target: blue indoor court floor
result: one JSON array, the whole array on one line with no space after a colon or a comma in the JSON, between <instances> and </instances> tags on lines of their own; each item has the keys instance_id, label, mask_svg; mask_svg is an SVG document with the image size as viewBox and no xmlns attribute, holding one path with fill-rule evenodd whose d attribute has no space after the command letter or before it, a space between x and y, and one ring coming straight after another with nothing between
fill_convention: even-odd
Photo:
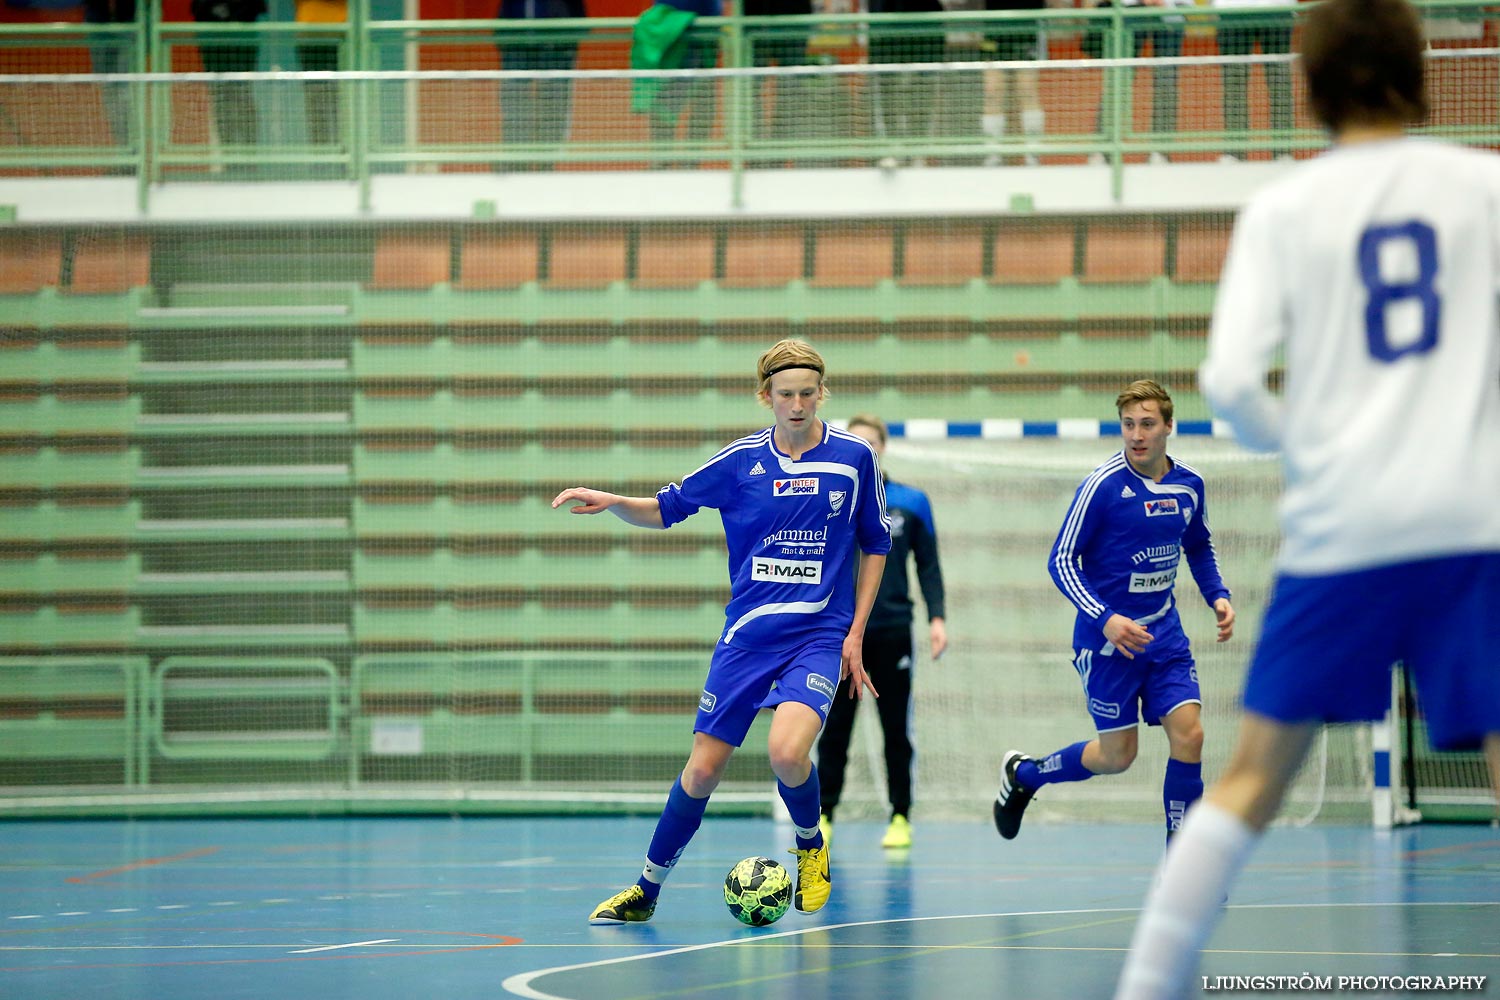
<instances>
[{"instance_id":1,"label":"blue indoor court floor","mask_svg":"<svg viewBox=\"0 0 1500 1000\"><path fill-rule=\"evenodd\" d=\"M142 1000L498 998L892 998L1000 997L1037 1000L1108 997L1161 844L1160 830L1146 826L1030 824L1013 843L1000 840L988 823L916 823L914 849L887 853L878 846L883 824L841 822L833 845L834 896L825 910L754 930L735 923L722 903L722 875L741 857L763 853L785 860L791 831L766 819L713 816L713 812L676 869L651 923L595 929L585 919L595 903L634 880L654 821L644 817L531 818L527 817L15 821L0 823L0 999L9 1000ZM1500 832L1486 826L1430 826L1379 833L1362 826L1273 829L1233 894L1200 972L1206 976L1489 976L1483 995L1500 996ZM1318 995L1396 996L1407 991L1333 991Z\"/></svg>"}]
</instances>

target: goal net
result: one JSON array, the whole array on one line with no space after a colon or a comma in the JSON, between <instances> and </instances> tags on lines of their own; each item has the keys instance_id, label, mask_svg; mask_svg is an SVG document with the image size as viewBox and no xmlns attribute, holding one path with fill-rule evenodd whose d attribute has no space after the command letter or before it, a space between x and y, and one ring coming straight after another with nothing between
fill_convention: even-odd
<instances>
[{"instance_id":1,"label":"goal net","mask_svg":"<svg viewBox=\"0 0 1500 1000\"><path fill-rule=\"evenodd\" d=\"M922 816L983 814L998 782L998 761L1009 747L1037 756L1094 736L1070 650L1074 608L1055 588L1046 569L1049 550L1077 484L1118 446L1107 423L1097 440L1076 440L1054 437L1014 440L892 440L885 465L888 475L928 492L938 528L949 612L950 652L932 663L921 626L916 632L919 653L914 680L917 812ZM1183 623L1192 643L1203 693L1204 776L1210 782L1221 773L1237 729L1242 680L1268 592L1278 535L1274 516L1281 478L1276 458L1250 454L1231 442L1207 436L1178 435L1168 450L1203 474L1218 558L1238 615L1234 639L1216 645L1213 614L1203 602L1188 572L1180 574L1176 590ZM1161 783L1167 757L1165 736L1142 727L1139 757L1125 774L1048 787L1032 804L1027 820L1146 820L1162 818ZM1328 728L1293 787L1283 814L1286 820L1369 819L1373 775L1368 727ZM867 710L854 730L843 814L883 816L884 769L875 714Z\"/></svg>"},{"instance_id":2,"label":"goal net","mask_svg":"<svg viewBox=\"0 0 1500 1000\"><path fill-rule=\"evenodd\" d=\"M1500 813L1482 752L1437 751L1431 747L1419 697L1410 674L1403 669L1398 671L1393 683L1392 763L1390 812L1393 822L1406 823L1423 821L1500 822Z\"/></svg>"}]
</instances>

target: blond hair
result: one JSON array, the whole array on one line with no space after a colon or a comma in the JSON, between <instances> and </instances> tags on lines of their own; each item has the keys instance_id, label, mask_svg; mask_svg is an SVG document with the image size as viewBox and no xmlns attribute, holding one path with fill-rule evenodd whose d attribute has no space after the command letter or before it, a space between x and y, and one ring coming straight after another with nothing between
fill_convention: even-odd
<instances>
[{"instance_id":1,"label":"blond hair","mask_svg":"<svg viewBox=\"0 0 1500 1000\"><path fill-rule=\"evenodd\" d=\"M858 426L864 426L874 430L882 446L886 445L888 441L888 430L886 424L879 418L871 414L861 413L850 418L847 423L847 428L851 430Z\"/></svg>"},{"instance_id":2,"label":"blond hair","mask_svg":"<svg viewBox=\"0 0 1500 1000\"><path fill-rule=\"evenodd\" d=\"M1116 400L1117 413L1122 412L1125 407L1132 404L1153 401L1157 402L1159 411L1165 423L1169 424L1173 422L1173 403L1171 397L1163 387L1153 380L1142 379L1133 382L1120 393Z\"/></svg>"},{"instance_id":3,"label":"blond hair","mask_svg":"<svg viewBox=\"0 0 1500 1000\"><path fill-rule=\"evenodd\" d=\"M758 396L763 405L769 405L770 382L773 375L781 371L794 368L804 368L816 371L819 377L819 403L828 398L829 392L823 380L825 366L822 356L810 345L803 341L794 339L783 339L762 354L757 362Z\"/></svg>"}]
</instances>

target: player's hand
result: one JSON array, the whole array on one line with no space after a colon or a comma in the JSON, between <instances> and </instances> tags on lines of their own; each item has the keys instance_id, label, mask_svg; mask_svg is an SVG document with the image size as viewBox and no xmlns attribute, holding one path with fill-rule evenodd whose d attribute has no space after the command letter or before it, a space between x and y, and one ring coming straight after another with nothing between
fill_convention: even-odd
<instances>
[{"instance_id":1,"label":"player's hand","mask_svg":"<svg viewBox=\"0 0 1500 1000\"><path fill-rule=\"evenodd\" d=\"M584 487L576 487L563 490L551 503L552 509L556 509L568 501L578 501L577 505L571 508L569 512L573 514L596 514L604 511L622 499L617 495Z\"/></svg>"},{"instance_id":2,"label":"player's hand","mask_svg":"<svg viewBox=\"0 0 1500 1000\"><path fill-rule=\"evenodd\" d=\"M1135 653L1143 652L1154 636L1134 620L1119 614L1114 614L1104 623L1103 632L1107 640L1128 659L1133 659Z\"/></svg>"},{"instance_id":3,"label":"player's hand","mask_svg":"<svg viewBox=\"0 0 1500 1000\"><path fill-rule=\"evenodd\" d=\"M1220 598L1214 602L1213 608L1217 619L1217 627L1218 633L1216 641L1221 643L1226 641L1232 637L1236 614L1227 598Z\"/></svg>"},{"instance_id":4,"label":"player's hand","mask_svg":"<svg viewBox=\"0 0 1500 1000\"><path fill-rule=\"evenodd\" d=\"M948 644L945 621L941 618L933 618L930 623L931 654L934 661L940 660L946 651Z\"/></svg>"},{"instance_id":5,"label":"player's hand","mask_svg":"<svg viewBox=\"0 0 1500 1000\"><path fill-rule=\"evenodd\" d=\"M868 688L871 694L878 698L878 694L864 668L862 660L863 636L851 634L844 639L841 654L841 682L847 678L849 686L849 698L862 699L864 695L864 689Z\"/></svg>"}]
</instances>

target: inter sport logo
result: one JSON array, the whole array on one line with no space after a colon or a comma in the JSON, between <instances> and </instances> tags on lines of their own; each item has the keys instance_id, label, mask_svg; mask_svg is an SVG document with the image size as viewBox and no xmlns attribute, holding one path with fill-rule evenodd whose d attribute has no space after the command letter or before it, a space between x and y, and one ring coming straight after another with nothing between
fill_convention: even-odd
<instances>
[{"instance_id":1,"label":"inter sport logo","mask_svg":"<svg viewBox=\"0 0 1500 1000\"><path fill-rule=\"evenodd\" d=\"M773 481L773 495L779 497L811 496L819 494L819 481L815 476L806 478L786 479L778 479Z\"/></svg>"}]
</instances>

